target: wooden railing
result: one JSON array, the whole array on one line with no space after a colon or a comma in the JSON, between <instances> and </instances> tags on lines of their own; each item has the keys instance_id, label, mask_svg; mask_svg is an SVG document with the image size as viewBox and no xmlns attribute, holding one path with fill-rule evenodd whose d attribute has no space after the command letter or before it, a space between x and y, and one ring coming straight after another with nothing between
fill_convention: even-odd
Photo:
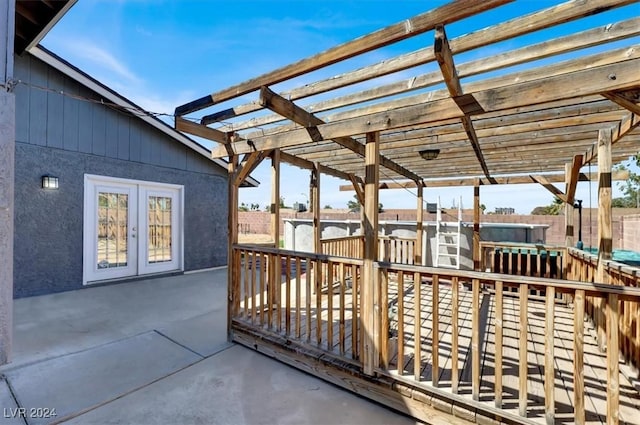
<instances>
[{"instance_id":1,"label":"wooden railing","mask_svg":"<svg viewBox=\"0 0 640 425\"><path fill-rule=\"evenodd\" d=\"M252 327L286 339L288 344L296 344L314 348L358 364L361 340L359 336L359 301L362 260L309 253L304 253L247 245L235 245L233 249L234 259L234 281L240 282L231 294L234 301L231 316L234 324Z\"/></svg>"},{"instance_id":2,"label":"wooden railing","mask_svg":"<svg viewBox=\"0 0 640 425\"><path fill-rule=\"evenodd\" d=\"M566 276L565 272L567 249L564 247L541 244L534 244L503 242L491 242L481 241L480 246L480 263L482 271L532 277L540 277L561 279Z\"/></svg>"},{"instance_id":3,"label":"wooden railing","mask_svg":"<svg viewBox=\"0 0 640 425\"><path fill-rule=\"evenodd\" d=\"M364 239L363 235L351 235L353 236L348 236L324 239L321 240L321 253L325 255L355 258L362 258L363 253Z\"/></svg>"},{"instance_id":4,"label":"wooden railing","mask_svg":"<svg viewBox=\"0 0 640 425\"><path fill-rule=\"evenodd\" d=\"M435 398L459 400L462 368L470 362L470 377L464 381L469 382L473 408L490 416L498 414L507 419L518 420L496 409L503 409L503 396L517 394L518 413L522 419L541 409L532 401L541 396L544 400L544 415L547 423L554 423L556 411L554 387L558 380L572 382L573 403L561 406L564 411L572 405L576 423L585 423L585 297L601 300L605 311L605 326L607 330L618 329L624 311L635 311L636 329L640 300L640 289L620 286L477 272L461 271L386 263L377 263L381 306L379 352L375 356L380 360L378 372L411 385L423 385ZM619 382L619 332L608 331L607 336L606 385L600 388L606 393L607 418L618 418L620 393ZM555 293L569 294L574 301L573 317L566 318L572 323L572 337L559 341L558 333L567 333L567 324L558 324L556 316L562 306L556 305ZM640 356L640 339L637 334L626 342L637 361ZM530 289L538 289L545 293L544 303L530 298ZM554 354L559 348L572 352L574 358L562 360ZM495 399L495 408L479 402L481 398ZM593 392L593 383L588 381L587 393ZM513 288L516 293L506 292L506 288ZM491 304L492 315L483 314L490 309ZM573 345L569 349L562 344Z\"/></svg>"},{"instance_id":5,"label":"wooden railing","mask_svg":"<svg viewBox=\"0 0 640 425\"><path fill-rule=\"evenodd\" d=\"M415 247L416 243L415 238L398 237L385 235L378 238L378 257L379 261L384 261L405 264L414 264L415 258ZM360 235L323 239L321 241L322 254L335 256L355 258L362 258L364 243L364 237Z\"/></svg>"},{"instance_id":6,"label":"wooden railing","mask_svg":"<svg viewBox=\"0 0 640 425\"><path fill-rule=\"evenodd\" d=\"M415 256L415 248L416 242L415 238L408 238L392 236L379 236L378 243L379 254L378 259L380 261L404 264L414 264Z\"/></svg>"},{"instance_id":7,"label":"wooden railing","mask_svg":"<svg viewBox=\"0 0 640 425\"><path fill-rule=\"evenodd\" d=\"M621 353L627 361L640 369L640 310L636 303L620 300L618 308L620 317L619 330L619 340ZM598 259L596 255L573 248L568 248L569 262L568 278L585 282L597 282ZM640 269L606 259L603 264L603 283L626 287L640 287ZM606 328L603 302L600 298L587 296L585 306L586 315L591 319L596 330L599 344L604 349Z\"/></svg>"},{"instance_id":8,"label":"wooden railing","mask_svg":"<svg viewBox=\"0 0 640 425\"><path fill-rule=\"evenodd\" d=\"M426 267L386 262L374 262L374 282L362 282L363 261L337 256L296 252L258 246L234 245L233 250L233 283L230 313L236 340L250 346L256 338L278 344L288 350L318 358L335 359L332 364L350 365L362 374L366 340L374 343L375 370L378 375L428 394L431 405L448 401L450 410L453 406L466 406L483 415L514 422L527 421L543 412L548 423L553 423L558 412L566 415L568 408L576 423L585 423L586 400L596 390L598 399L612 417L617 416L621 397L629 397L620 388L619 356L622 352L637 367L640 363L640 288L636 287ZM587 298L603 305L607 353L603 375L591 376L592 345L585 341L585 306ZM375 298L374 335L365 335L361 310L363 285L375 285ZM555 386L570 382L571 403L556 398ZM557 303L556 294L568 294L573 300L573 310ZM531 294L536 290L545 294L542 302ZM517 415L503 408L515 404Z\"/></svg>"}]
</instances>

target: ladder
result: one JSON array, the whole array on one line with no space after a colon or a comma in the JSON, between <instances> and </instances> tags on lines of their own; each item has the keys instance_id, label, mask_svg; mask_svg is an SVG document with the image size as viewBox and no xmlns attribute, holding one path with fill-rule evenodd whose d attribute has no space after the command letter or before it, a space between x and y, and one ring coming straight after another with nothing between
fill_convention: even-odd
<instances>
[{"instance_id":1,"label":"ladder","mask_svg":"<svg viewBox=\"0 0 640 425\"><path fill-rule=\"evenodd\" d=\"M436 237L436 250L435 267L451 268L456 269L460 269L460 255L461 235L462 213L462 197L459 198L458 207L457 222L447 221L443 221L440 197L438 197L437 206Z\"/></svg>"}]
</instances>

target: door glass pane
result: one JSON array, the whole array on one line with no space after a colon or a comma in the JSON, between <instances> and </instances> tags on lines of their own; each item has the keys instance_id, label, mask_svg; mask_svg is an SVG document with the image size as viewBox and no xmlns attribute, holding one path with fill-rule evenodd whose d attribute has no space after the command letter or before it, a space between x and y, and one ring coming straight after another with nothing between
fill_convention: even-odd
<instances>
[{"instance_id":1,"label":"door glass pane","mask_svg":"<svg viewBox=\"0 0 640 425\"><path fill-rule=\"evenodd\" d=\"M172 242L171 238L172 230L171 224L172 208L172 201L171 197L152 196L148 196L148 263L153 263L168 262L172 260L171 246Z\"/></svg>"},{"instance_id":2,"label":"door glass pane","mask_svg":"<svg viewBox=\"0 0 640 425\"><path fill-rule=\"evenodd\" d=\"M97 232L98 236L97 245L97 268L101 269L127 266L128 240L128 195L121 193L98 192L98 215Z\"/></svg>"}]
</instances>

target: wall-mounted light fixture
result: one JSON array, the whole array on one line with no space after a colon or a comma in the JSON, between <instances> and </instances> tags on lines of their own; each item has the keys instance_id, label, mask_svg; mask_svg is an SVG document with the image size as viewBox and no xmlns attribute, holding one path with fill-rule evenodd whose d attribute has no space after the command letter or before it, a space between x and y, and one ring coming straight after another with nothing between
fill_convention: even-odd
<instances>
[{"instance_id":1,"label":"wall-mounted light fixture","mask_svg":"<svg viewBox=\"0 0 640 425\"><path fill-rule=\"evenodd\" d=\"M59 187L59 178L54 176L47 175L43 175L41 179L42 187L44 189L57 190Z\"/></svg>"},{"instance_id":2,"label":"wall-mounted light fixture","mask_svg":"<svg viewBox=\"0 0 640 425\"><path fill-rule=\"evenodd\" d=\"M427 149L425 150L419 151L420 156L424 159L427 160L432 160L437 158L440 152L440 149Z\"/></svg>"}]
</instances>

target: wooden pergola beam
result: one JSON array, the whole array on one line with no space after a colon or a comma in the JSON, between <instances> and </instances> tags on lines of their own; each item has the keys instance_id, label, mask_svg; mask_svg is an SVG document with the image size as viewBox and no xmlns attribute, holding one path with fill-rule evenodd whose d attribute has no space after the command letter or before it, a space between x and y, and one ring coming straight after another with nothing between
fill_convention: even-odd
<instances>
[{"instance_id":1,"label":"wooden pergola beam","mask_svg":"<svg viewBox=\"0 0 640 425\"><path fill-rule=\"evenodd\" d=\"M285 152L280 152L280 160L289 164L296 166L300 168L309 170L313 170L316 165L313 161L306 160L306 159L289 154ZM321 173L325 174L348 181L351 180L352 175L321 164L318 164ZM363 180L358 177L355 177L361 181Z\"/></svg>"},{"instance_id":2,"label":"wooden pergola beam","mask_svg":"<svg viewBox=\"0 0 640 425\"><path fill-rule=\"evenodd\" d=\"M269 155L271 151L255 151L248 154L247 160L242 161L236 171L235 176L234 185L240 186L249 175L263 160L267 156Z\"/></svg>"},{"instance_id":3,"label":"wooden pergola beam","mask_svg":"<svg viewBox=\"0 0 640 425\"><path fill-rule=\"evenodd\" d=\"M451 187L474 186L476 177L469 177L469 178L435 180L424 180L423 185L430 188L443 187ZM538 183L529 175L524 176L495 177L496 184L534 184ZM415 182L411 181L405 182L382 182L378 189L401 189L414 188L417 186ZM612 174L612 181L625 181L629 176L629 170L615 170ZM551 183L565 183L564 174L551 174L543 176ZM592 176L590 180L588 175L580 172L576 181L597 181L597 176ZM339 185L339 191L353 191L352 185ZM487 185L492 184L487 179L480 179L480 185Z\"/></svg>"},{"instance_id":4,"label":"wooden pergola beam","mask_svg":"<svg viewBox=\"0 0 640 425\"><path fill-rule=\"evenodd\" d=\"M465 96L459 79L453 58L453 54L443 25L438 25L435 30L434 53L442 74L449 93L464 114L461 118L464 129L468 137L475 154L486 177L491 179L489 170L481 149L480 144L471 119L468 113L477 111L473 97Z\"/></svg>"},{"instance_id":5,"label":"wooden pergola beam","mask_svg":"<svg viewBox=\"0 0 640 425\"><path fill-rule=\"evenodd\" d=\"M638 87L637 70L640 66L640 58L625 61L558 75L541 80L529 81L524 83L507 85L473 93L476 102L485 113L550 102L564 99L581 97L613 90ZM465 116L452 99L442 99L434 101L365 115L340 121L315 126L313 138L306 129L291 130L283 133L254 138L252 146L237 142L231 143L234 153L244 153L254 150L262 150L303 145L322 140L329 140L338 137L347 137L372 131L387 130ZM220 157L229 155L224 147L213 148L212 157ZM572 90L568 91L561 88L571 86ZM617 75L614 80L608 75Z\"/></svg>"},{"instance_id":6,"label":"wooden pergola beam","mask_svg":"<svg viewBox=\"0 0 640 425\"><path fill-rule=\"evenodd\" d=\"M625 118L621 120L619 124L613 128L611 144L614 145L621 139L640 125L640 114L633 113L629 113ZM583 158L582 166L586 165L594 160L598 155L598 146L595 142L584 155Z\"/></svg>"},{"instance_id":7,"label":"wooden pergola beam","mask_svg":"<svg viewBox=\"0 0 640 425\"><path fill-rule=\"evenodd\" d=\"M361 183L355 175L351 174L350 175L352 184L351 188L355 191L356 197L360 205L363 206L364 204L364 190L362 186L361 187Z\"/></svg>"},{"instance_id":8,"label":"wooden pergola beam","mask_svg":"<svg viewBox=\"0 0 640 425\"><path fill-rule=\"evenodd\" d=\"M238 97L256 90L261 87L275 84L350 58L431 30L437 25L451 23L513 1L514 0L487 0L480 2L476 0L458 0L409 19L358 38L292 64L267 73L252 79L177 107L175 111L175 115L184 115L233 98Z\"/></svg>"},{"instance_id":9,"label":"wooden pergola beam","mask_svg":"<svg viewBox=\"0 0 640 425\"><path fill-rule=\"evenodd\" d=\"M530 177L535 181L541 185L555 196L562 200L563 202L567 203L567 197L564 192L557 188L542 175L531 175Z\"/></svg>"},{"instance_id":10,"label":"wooden pergola beam","mask_svg":"<svg viewBox=\"0 0 640 425\"><path fill-rule=\"evenodd\" d=\"M633 114L640 115L640 104L635 103L631 101L617 93L613 92L608 92L601 95L606 98L624 108L628 110Z\"/></svg>"},{"instance_id":11,"label":"wooden pergola beam","mask_svg":"<svg viewBox=\"0 0 640 425\"><path fill-rule=\"evenodd\" d=\"M592 29L510 51L505 53L460 64L457 68L459 77L466 77L577 50L639 34L638 18L633 18L628 20ZM583 3L569 2L546 9L452 39L451 44L456 54L509 38L533 32L561 22L568 22L590 14L599 7L616 7L623 4L618 1L608 1L607 4ZM434 54L431 48L424 48L346 73L280 93L284 97L291 100L296 100L389 74L434 61ZM316 113L427 87L442 82L441 72L431 72L420 76L352 94L318 102L308 106ZM261 106L251 102L208 115L202 118L203 125L218 122L260 110ZM282 120L277 114L268 116L256 118L258 125L265 125ZM252 127L254 120L234 124L234 128L241 129Z\"/></svg>"},{"instance_id":12,"label":"wooden pergola beam","mask_svg":"<svg viewBox=\"0 0 640 425\"><path fill-rule=\"evenodd\" d=\"M516 83L521 84L534 81L541 81L561 74L580 71L638 58L640 54L640 48L620 48L544 66L529 69L506 75L465 83L465 92L472 93L503 87ZM444 99L450 97L447 88L427 93L404 97L400 99L390 100L359 108L337 113L324 117L329 122L345 120L358 116L426 103L432 101ZM294 127L284 125L267 130L248 134L249 138L286 131L290 131ZM584 99L590 97L601 99L600 93L592 93L580 98ZM561 104L567 98L554 101ZM487 114L495 117L497 112ZM254 124L259 125L259 121Z\"/></svg>"},{"instance_id":13,"label":"wooden pergola beam","mask_svg":"<svg viewBox=\"0 0 640 425\"><path fill-rule=\"evenodd\" d=\"M575 199L575 194L577 187L578 180L580 176L580 170L582 163L583 155L575 155L570 166L569 174L565 190L567 199L566 200L567 204L573 206Z\"/></svg>"},{"instance_id":14,"label":"wooden pergola beam","mask_svg":"<svg viewBox=\"0 0 640 425\"><path fill-rule=\"evenodd\" d=\"M265 107L305 127L313 139L316 127L325 123L324 121L290 101L280 96L268 88L263 86L260 91L260 104ZM380 165L407 178L414 180L420 180L419 176L396 163L380 155ZM365 146L354 139L350 137L336 137L331 140L363 157L365 156Z\"/></svg>"},{"instance_id":15,"label":"wooden pergola beam","mask_svg":"<svg viewBox=\"0 0 640 425\"><path fill-rule=\"evenodd\" d=\"M232 141L227 133L185 119L179 116L175 116L175 129L182 132L190 134L223 144L227 144Z\"/></svg>"}]
</instances>

